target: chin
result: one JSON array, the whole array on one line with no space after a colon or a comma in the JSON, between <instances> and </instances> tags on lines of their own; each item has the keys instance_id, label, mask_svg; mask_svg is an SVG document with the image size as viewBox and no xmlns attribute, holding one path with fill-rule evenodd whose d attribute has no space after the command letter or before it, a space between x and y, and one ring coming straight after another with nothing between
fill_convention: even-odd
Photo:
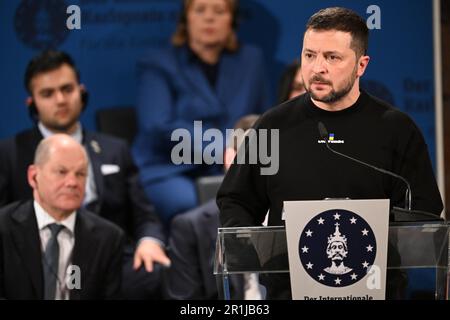
<instances>
[{"instance_id":1,"label":"chin","mask_svg":"<svg viewBox=\"0 0 450 320\"><path fill-rule=\"evenodd\" d=\"M223 41L222 41L216 37L209 37L204 39L204 44L208 46L219 46L223 44Z\"/></svg>"},{"instance_id":2,"label":"chin","mask_svg":"<svg viewBox=\"0 0 450 320\"><path fill-rule=\"evenodd\" d=\"M312 90L312 91L315 95L324 97L328 95L332 92L332 89L330 88L322 88L322 90L318 90L316 89Z\"/></svg>"},{"instance_id":3,"label":"chin","mask_svg":"<svg viewBox=\"0 0 450 320\"><path fill-rule=\"evenodd\" d=\"M60 209L66 212L70 212L78 210L81 206L82 205L81 201L77 200L75 202L75 200L73 201L66 201L60 205Z\"/></svg>"},{"instance_id":4,"label":"chin","mask_svg":"<svg viewBox=\"0 0 450 320\"><path fill-rule=\"evenodd\" d=\"M314 100L321 101L328 97L328 95L326 94L318 94L313 92L313 94L311 96Z\"/></svg>"},{"instance_id":5,"label":"chin","mask_svg":"<svg viewBox=\"0 0 450 320\"><path fill-rule=\"evenodd\" d=\"M72 212L76 211L81 207L79 206L68 206L70 207L61 208L65 211L63 212L67 212L68 214Z\"/></svg>"},{"instance_id":6,"label":"chin","mask_svg":"<svg viewBox=\"0 0 450 320\"><path fill-rule=\"evenodd\" d=\"M71 119L70 120L62 121L58 123L58 126L61 128L66 130L73 126L77 121L72 119Z\"/></svg>"}]
</instances>

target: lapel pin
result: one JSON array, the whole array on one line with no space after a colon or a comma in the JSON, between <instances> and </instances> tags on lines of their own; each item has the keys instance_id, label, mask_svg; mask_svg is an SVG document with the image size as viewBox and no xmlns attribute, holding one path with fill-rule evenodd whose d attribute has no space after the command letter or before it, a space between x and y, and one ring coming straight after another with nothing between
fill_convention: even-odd
<instances>
[{"instance_id":1,"label":"lapel pin","mask_svg":"<svg viewBox=\"0 0 450 320\"><path fill-rule=\"evenodd\" d=\"M97 141L93 140L90 143L92 148L95 153L99 154L101 151L101 149Z\"/></svg>"}]
</instances>

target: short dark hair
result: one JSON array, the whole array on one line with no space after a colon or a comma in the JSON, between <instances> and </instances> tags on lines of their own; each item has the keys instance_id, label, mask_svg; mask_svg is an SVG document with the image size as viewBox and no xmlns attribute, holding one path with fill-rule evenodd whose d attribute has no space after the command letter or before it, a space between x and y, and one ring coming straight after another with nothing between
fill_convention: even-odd
<instances>
[{"instance_id":1,"label":"short dark hair","mask_svg":"<svg viewBox=\"0 0 450 320\"><path fill-rule=\"evenodd\" d=\"M286 67L282 74L278 83L278 90L277 95L278 99L277 99L280 104L288 100L290 95L293 88L293 84L295 80L297 73L301 66L300 59L295 61Z\"/></svg>"},{"instance_id":2,"label":"short dark hair","mask_svg":"<svg viewBox=\"0 0 450 320\"><path fill-rule=\"evenodd\" d=\"M47 50L42 52L33 58L28 64L25 73L24 80L24 84L27 91L31 94L31 82L34 77L39 74L55 70L65 64L69 65L74 71L76 75L77 80L79 83L80 76L78 71L72 58L66 53L62 51L51 50Z\"/></svg>"},{"instance_id":3,"label":"short dark hair","mask_svg":"<svg viewBox=\"0 0 450 320\"><path fill-rule=\"evenodd\" d=\"M367 54L369 33L366 23L357 13L349 9L340 7L332 7L323 9L311 16L306 25L306 31L310 29L317 30L336 30L350 33L352 37L351 47L355 52L358 58L359 57Z\"/></svg>"}]
</instances>

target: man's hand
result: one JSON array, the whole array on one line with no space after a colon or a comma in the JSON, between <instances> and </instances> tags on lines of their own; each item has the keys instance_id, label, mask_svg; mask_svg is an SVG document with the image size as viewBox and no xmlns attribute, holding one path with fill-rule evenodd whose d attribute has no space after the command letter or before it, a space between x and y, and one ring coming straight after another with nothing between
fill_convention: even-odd
<instances>
[{"instance_id":1,"label":"man's hand","mask_svg":"<svg viewBox=\"0 0 450 320\"><path fill-rule=\"evenodd\" d=\"M135 251L134 258L134 264L133 266L135 270L139 269L143 263L147 272L153 272L153 263L157 262L165 266L170 266L171 263L169 259L166 255L162 247L155 241L146 239L141 241Z\"/></svg>"}]
</instances>

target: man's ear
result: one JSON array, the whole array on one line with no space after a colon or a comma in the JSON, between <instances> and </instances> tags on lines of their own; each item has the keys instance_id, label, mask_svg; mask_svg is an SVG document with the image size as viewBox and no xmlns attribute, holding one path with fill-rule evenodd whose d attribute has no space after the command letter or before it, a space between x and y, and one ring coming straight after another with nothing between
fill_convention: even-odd
<instances>
[{"instance_id":1,"label":"man's ear","mask_svg":"<svg viewBox=\"0 0 450 320\"><path fill-rule=\"evenodd\" d=\"M85 110L89 100L89 94L84 84L79 84L80 94L81 94L82 108L83 112Z\"/></svg>"},{"instance_id":2,"label":"man's ear","mask_svg":"<svg viewBox=\"0 0 450 320\"><path fill-rule=\"evenodd\" d=\"M30 96L28 96L25 101L26 106L29 107L30 107L33 102L33 98Z\"/></svg>"},{"instance_id":3,"label":"man's ear","mask_svg":"<svg viewBox=\"0 0 450 320\"><path fill-rule=\"evenodd\" d=\"M365 56L361 56L358 61L357 73L358 77L361 77L364 73L367 67L370 60L370 57L366 55Z\"/></svg>"},{"instance_id":4,"label":"man's ear","mask_svg":"<svg viewBox=\"0 0 450 320\"><path fill-rule=\"evenodd\" d=\"M30 186L34 189L37 189L37 169L36 165L33 164L28 167L27 176L28 182Z\"/></svg>"}]
</instances>

